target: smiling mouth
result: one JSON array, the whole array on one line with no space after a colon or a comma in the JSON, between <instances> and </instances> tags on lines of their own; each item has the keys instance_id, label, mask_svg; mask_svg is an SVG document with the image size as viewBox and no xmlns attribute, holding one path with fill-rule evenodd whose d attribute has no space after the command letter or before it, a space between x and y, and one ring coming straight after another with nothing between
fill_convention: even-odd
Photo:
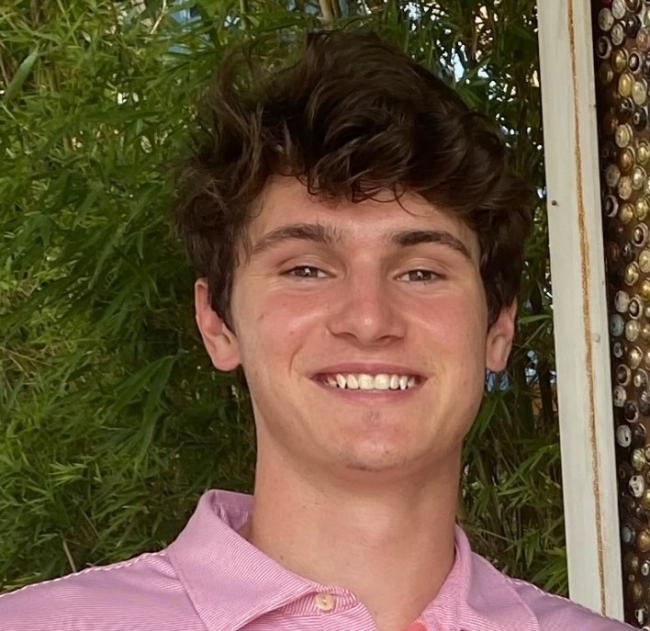
<instances>
[{"instance_id":1,"label":"smiling mouth","mask_svg":"<svg viewBox=\"0 0 650 631\"><path fill-rule=\"evenodd\" d=\"M318 380L322 383L330 387L338 389L357 390L372 392L381 392L403 390L407 390L416 387L423 380L419 377L414 375L405 375L381 373L373 375L365 373L344 374L340 373L333 374L322 374L318 376Z\"/></svg>"}]
</instances>

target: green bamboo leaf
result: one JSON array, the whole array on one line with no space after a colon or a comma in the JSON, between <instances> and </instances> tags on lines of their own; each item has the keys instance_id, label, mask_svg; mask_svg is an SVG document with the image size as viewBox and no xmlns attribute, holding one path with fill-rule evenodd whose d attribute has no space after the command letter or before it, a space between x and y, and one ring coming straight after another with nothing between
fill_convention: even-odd
<instances>
[{"instance_id":1,"label":"green bamboo leaf","mask_svg":"<svg viewBox=\"0 0 650 631\"><path fill-rule=\"evenodd\" d=\"M4 102L7 103L11 101L20 91L24 83L30 74L39 56L39 52L38 49L28 55L21 63L6 89L4 96Z\"/></svg>"}]
</instances>

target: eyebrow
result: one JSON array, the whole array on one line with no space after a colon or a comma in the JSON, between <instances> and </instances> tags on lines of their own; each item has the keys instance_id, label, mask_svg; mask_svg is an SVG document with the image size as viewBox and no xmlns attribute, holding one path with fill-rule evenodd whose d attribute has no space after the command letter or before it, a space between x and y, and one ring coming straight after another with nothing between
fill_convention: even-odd
<instances>
[{"instance_id":1,"label":"eyebrow","mask_svg":"<svg viewBox=\"0 0 650 631\"><path fill-rule=\"evenodd\" d=\"M325 245L331 245L342 240L342 237L337 229L319 224L292 224L275 229L263 236L253 247L251 253L254 256L259 254L287 240L300 240L309 241Z\"/></svg>"},{"instance_id":2,"label":"eyebrow","mask_svg":"<svg viewBox=\"0 0 650 631\"><path fill-rule=\"evenodd\" d=\"M459 239L450 233L444 230L406 230L393 233L390 239L395 244L405 247L413 246L424 243L438 243L452 248L460 253L469 260L472 258L468 247Z\"/></svg>"},{"instance_id":3,"label":"eyebrow","mask_svg":"<svg viewBox=\"0 0 650 631\"><path fill-rule=\"evenodd\" d=\"M251 255L255 256L288 240L300 240L309 241L328 246L341 242L343 238L339 230L334 227L320 224L292 224L278 228L268 233L255 243L251 251ZM388 240L394 244L403 247L408 247L426 243L436 243L452 248L471 261L471 255L466 245L459 239L445 230L429 230L413 229L391 233Z\"/></svg>"}]
</instances>

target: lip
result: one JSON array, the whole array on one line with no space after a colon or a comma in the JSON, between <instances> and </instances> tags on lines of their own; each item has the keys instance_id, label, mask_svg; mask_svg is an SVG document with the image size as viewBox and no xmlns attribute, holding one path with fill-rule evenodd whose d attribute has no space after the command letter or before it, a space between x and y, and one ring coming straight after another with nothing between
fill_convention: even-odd
<instances>
[{"instance_id":1,"label":"lip","mask_svg":"<svg viewBox=\"0 0 650 631\"><path fill-rule=\"evenodd\" d=\"M416 377L423 382L426 378L422 373L404 365L383 363L367 362L347 362L328 366L318 370L313 373L312 378L316 378L330 374L378 374L394 374L412 376Z\"/></svg>"}]
</instances>

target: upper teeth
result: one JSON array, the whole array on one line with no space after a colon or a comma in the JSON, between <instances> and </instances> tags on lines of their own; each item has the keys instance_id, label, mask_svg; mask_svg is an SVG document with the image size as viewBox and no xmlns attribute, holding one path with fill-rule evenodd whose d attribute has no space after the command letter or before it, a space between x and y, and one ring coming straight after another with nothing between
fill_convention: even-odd
<instances>
[{"instance_id":1,"label":"upper teeth","mask_svg":"<svg viewBox=\"0 0 650 631\"><path fill-rule=\"evenodd\" d=\"M400 375L394 374L390 375L384 373L373 375L363 373L357 374L340 374L327 375L326 378L328 385L335 387L351 389L372 390L386 390L390 389L395 390L399 389L403 390L415 386L417 379L413 376Z\"/></svg>"}]
</instances>

